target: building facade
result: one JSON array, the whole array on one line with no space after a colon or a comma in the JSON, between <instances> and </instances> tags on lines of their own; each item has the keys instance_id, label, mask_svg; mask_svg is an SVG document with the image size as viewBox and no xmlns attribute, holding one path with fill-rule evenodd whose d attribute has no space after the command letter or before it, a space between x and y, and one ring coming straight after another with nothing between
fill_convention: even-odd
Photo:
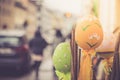
<instances>
[{"instance_id":1,"label":"building facade","mask_svg":"<svg viewBox=\"0 0 120 80\"><path fill-rule=\"evenodd\" d=\"M8 29L11 28L20 28L20 29L25 27L28 26L36 26L36 6L33 4L28 0L0 0L0 28L2 29L4 25L7 25Z\"/></svg>"},{"instance_id":2,"label":"building facade","mask_svg":"<svg viewBox=\"0 0 120 80\"><path fill-rule=\"evenodd\" d=\"M4 27L5 26L10 27L8 28L13 28L14 24L14 0L0 0L0 29Z\"/></svg>"}]
</instances>

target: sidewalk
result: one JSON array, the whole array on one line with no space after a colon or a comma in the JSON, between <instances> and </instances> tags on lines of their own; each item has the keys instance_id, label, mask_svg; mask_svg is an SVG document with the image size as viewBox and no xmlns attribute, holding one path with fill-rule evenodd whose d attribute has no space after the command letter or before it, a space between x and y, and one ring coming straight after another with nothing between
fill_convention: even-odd
<instances>
[{"instance_id":1,"label":"sidewalk","mask_svg":"<svg viewBox=\"0 0 120 80\"><path fill-rule=\"evenodd\" d=\"M53 68L52 58L51 54L53 53L51 53L52 49L51 47L47 47L49 48L45 49L44 54L44 58L42 63L39 69L40 69L39 72L39 80L54 80L54 76L55 78Z\"/></svg>"}]
</instances>

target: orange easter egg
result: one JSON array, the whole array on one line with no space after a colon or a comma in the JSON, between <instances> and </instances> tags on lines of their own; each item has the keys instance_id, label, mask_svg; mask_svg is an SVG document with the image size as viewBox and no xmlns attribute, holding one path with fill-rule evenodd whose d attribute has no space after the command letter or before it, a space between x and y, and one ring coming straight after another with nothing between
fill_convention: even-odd
<instances>
[{"instance_id":1,"label":"orange easter egg","mask_svg":"<svg viewBox=\"0 0 120 80\"><path fill-rule=\"evenodd\" d=\"M105 30L107 31L104 31L104 38L100 46L97 48L96 49L97 54L101 57L105 58L109 58L113 56L114 55L115 47L116 38L114 34L108 30L109 31Z\"/></svg>"},{"instance_id":2,"label":"orange easter egg","mask_svg":"<svg viewBox=\"0 0 120 80\"><path fill-rule=\"evenodd\" d=\"M109 31L104 31L104 38L100 46L97 48L96 49L97 52L114 52L115 48L115 39L116 39L113 33Z\"/></svg>"},{"instance_id":3,"label":"orange easter egg","mask_svg":"<svg viewBox=\"0 0 120 80\"><path fill-rule=\"evenodd\" d=\"M77 21L75 31L75 40L78 45L79 46L85 50L95 49L96 48L100 45L103 40L103 31L100 23L98 19L94 16L90 16L92 15L88 16L87 16Z\"/></svg>"}]
</instances>

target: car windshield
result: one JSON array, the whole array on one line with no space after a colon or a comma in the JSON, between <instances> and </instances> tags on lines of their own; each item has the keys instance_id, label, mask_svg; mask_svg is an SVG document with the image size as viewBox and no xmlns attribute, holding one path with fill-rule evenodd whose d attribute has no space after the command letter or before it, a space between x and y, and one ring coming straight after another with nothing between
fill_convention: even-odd
<instances>
[{"instance_id":1,"label":"car windshield","mask_svg":"<svg viewBox=\"0 0 120 80\"><path fill-rule=\"evenodd\" d=\"M0 45L3 46L3 45L6 46L16 46L20 44L20 41L18 37L12 37L4 36L0 36Z\"/></svg>"}]
</instances>

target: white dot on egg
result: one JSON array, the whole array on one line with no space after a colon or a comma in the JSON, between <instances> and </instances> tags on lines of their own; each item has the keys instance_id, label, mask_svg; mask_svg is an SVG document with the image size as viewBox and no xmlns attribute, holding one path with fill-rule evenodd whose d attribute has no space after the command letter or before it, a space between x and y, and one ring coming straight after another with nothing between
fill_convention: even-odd
<instances>
[{"instance_id":1,"label":"white dot on egg","mask_svg":"<svg viewBox=\"0 0 120 80\"><path fill-rule=\"evenodd\" d=\"M69 46L67 48L69 51Z\"/></svg>"},{"instance_id":2,"label":"white dot on egg","mask_svg":"<svg viewBox=\"0 0 120 80\"><path fill-rule=\"evenodd\" d=\"M65 52L64 57L67 57L67 54Z\"/></svg>"},{"instance_id":3,"label":"white dot on egg","mask_svg":"<svg viewBox=\"0 0 120 80\"><path fill-rule=\"evenodd\" d=\"M61 62L61 59L57 60L60 62Z\"/></svg>"},{"instance_id":4,"label":"white dot on egg","mask_svg":"<svg viewBox=\"0 0 120 80\"><path fill-rule=\"evenodd\" d=\"M65 65L63 66L66 68L69 66Z\"/></svg>"},{"instance_id":5,"label":"white dot on egg","mask_svg":"<svg viewBox=\"0 0 120 80\"><path fill-rule=\"evenodd\" d=\"M62 47L60 47L59 50L62 50Z\"/></svg>"}]
</instances>

